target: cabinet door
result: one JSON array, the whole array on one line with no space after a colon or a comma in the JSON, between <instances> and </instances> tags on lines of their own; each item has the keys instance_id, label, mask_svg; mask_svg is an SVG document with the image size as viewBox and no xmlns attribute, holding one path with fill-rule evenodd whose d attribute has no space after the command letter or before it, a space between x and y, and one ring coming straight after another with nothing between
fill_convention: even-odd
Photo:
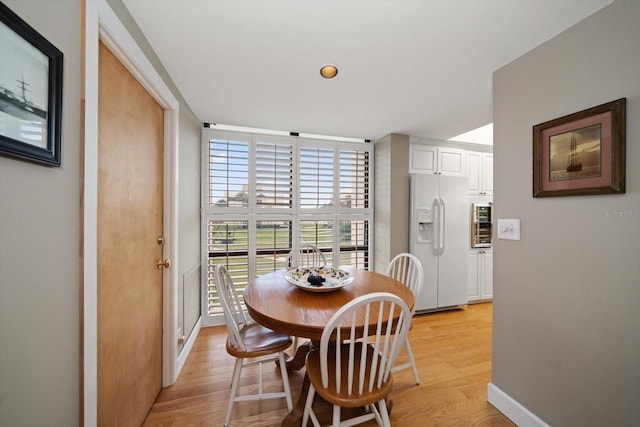
<instances>
[{"instance_id":1,"label":"cabinet door","mask_svg":"<svg viewBox=\"0 0 640 427\"><path fill-rule=\"evenodd\" d=\"M437 147L431 146L422 146L418 147L411 147L410 152L410 173L428 173L432 174L438 172L437 167L438 156L437 151Z\"/></svg>"},{"instance_id":2,"label":"cabinet door","mask_svg":"<svg viewBox=\"0 0 640 427\"><path fill-rule=\"evenodd\" d=\"M483 153L471 151L467 151L466 156L466 163L468 182L468 187L469 193L475 195L480 194L481 190L482 174L481 176L482 154Z\"/></svg>"},{"instance_id":3,"label":"cabinet door","mask_svg":"<svg viewBox=\"0 0 640 427\"><path fill-rule=\"evenodd\" d=\"M482 176L481 183L482 181L481 191L483 194L492 195L493 193L493 153L483 153L481 166Z\"/></svg>"},{"instance_id":4,"label":"cabinet door","mask_svg":"<svg viewBox=\"0 0 640 427\"><path fill-rule=\"evenodd\" d=\"M467 261L467 293L469 302L492 299L493 295L493 255L492 250L481 250L479 251L469 251Z\"/></svg>"},{"instance_id":5,"label":"cabinet door","mask_svg":"<svg viewBox=\"0 0 640 427\"><path fill-rule=\"evenodd\" d=\"M479 252L473 251L468 253L467 264L467 291L468 301L470 302L481 299L480 287L480 283L478 273Z\"/></svg>"},{"instance_id":6,"label":"cabinet door","mask_svg":"<svg viewBox=\"0 0 640 427\"><path fill-rule=\"evenodd\" d=\"M483 262L483 280L481 294L481 299L491 299L493 296L493 253L489 251L482 254Z\"/></svg>"},{"instance_id":7,"label":"cabinet door","mask_svg":"<svg viewBox=\"0 0 640 427\"><path fill-rule=\"evenodd\" d=\"M467 151L466 156L466 175L469 181L469 193L473 195L493 195L493 154L473 151Z\"/></svg>"},{"instance_id":8,"label":"cabinet door","mask_svg":"<svg viewBox=\"0 0 640 427\"><path fill-rule=\"evenodd\" d=\"M459 149L438 147L438 172L444 175L457 176L466 176L465 163L465 150Z\"/></svg>"}]
</instances>

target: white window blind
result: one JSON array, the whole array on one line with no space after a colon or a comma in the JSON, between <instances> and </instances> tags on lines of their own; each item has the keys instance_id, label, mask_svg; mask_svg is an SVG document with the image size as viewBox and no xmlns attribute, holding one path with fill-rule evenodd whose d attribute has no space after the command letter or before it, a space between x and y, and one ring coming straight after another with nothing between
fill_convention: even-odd
<instances>
[{"instance_id":1,"label":"white window blind","mask_svg":"<svg viewBox=\"0 0 640 427\"><path fill-rule=\"evenodd\" d=\"M282 144L263 142L257 142L255 159L256 179L255 197L256 207L262 207L283 208L292 209L293 183L293 146L290 144Z\"/></svg>"},{"instance_id":2,"label":"white window blind","mask_svg":"<svg viewBox=\"0 0 640 427\"><path fill-rule=\"evenodd\" d=\"M369 207L369 151L346 149L339 150L339 174L340 190L339 195L341 208L358 208L365 209Z\"/></svg>"},{"instance_id":3,"label":"white window blind","mask_svg":"<svg viewBox=\"0 0 640 427\"><path fill-rule=\"evenodd\" d=\"M240 293L244 289L242 285L248 283L249 260L248 253L249 243L248 220L219 219L209 218L206 223L207 236L206 240L207 252L207 265L206 296L206 312L208 316L222 315L222 311L215 287L214 276L215 264L220 263L225 264L235 284L241 285L237 289Z\"/></svg>"},{"instance_id":4,"label":"white window blind","mask_svg":"<svg viewBox=\"0 0 640 427\"><path fill-rule=\"evenodd\" d=\"M300 208L307 209L331 208L334 200L334 148L312 146L306 145L306 140L304 145L299 148L299 164L300 168L299 177L299 192Z\"/></svg>"},{"instance_id":5,"label":"white window blind","mask_svg":"<svg viewBox=\"0 0 640 427\"><path fill-rule=\"evenodd\" d=\"M291 220L282 220L256 219L256 223L254 232L256 248L256 276L268 273L287 266L287 257L292 245L292 237L293 225Z\"/></svg>"},{"instance_id":6,"label":"white window blind","mask_svg":"<svg viewBox=\"0 0 640 427\"><path fill-rule=\"evenodd\" d=\"M241 297L246 284L256 277L286 267L289 252L305 242L320 247L330 265L350 265L357 268L368 269L371 237L371 166L369 162L373 148L370 144L337 142L284 136L266 135L203 129L203 164L202 217L204 265L207 265L203 300L204 324L223 324L219 302L216 294L213 271L216 264L225 264Z\"/></svg>"},{"instance_id":7,"label":"white window blind","mask_svg":"<svg viewBox=\"0 0 640 427\"><path fill-rule=\"evenodd\" d=\"M360 219L355 218L351 219L341 219L339 222L339 241L340 265L349 265L357 268L368 269L369 263L369 248L370 218L363 217Z\"/></svg>"},{"instance_id":8,"label":"white window blind","mask_svg":"<svg viewBox=\"0 0 640 427\"><path fill-rule=\"evenodd\" d=\"M319 248L323 253L329 264L333 264L333 256L334 236L333 217L326 217L322 219L306 219L302 215L298 220L300 231L300 239L301 243L311 244Z\"/></svg>"},{"instance_id":9,"label":"white window blind","mask_svg":"<svg viewBox=\"0 0 640 427\"><path fill-rule=\"evenodd\" d=\"M209 182L205 185L208 189L208 202L210 206L229 207L246 206L248 198L247 194L249 181L248 173L249 169L249 143L244 141L217 139L212 139L209 144L208 155L208 172Z\"/></svg>"}]
</instances>

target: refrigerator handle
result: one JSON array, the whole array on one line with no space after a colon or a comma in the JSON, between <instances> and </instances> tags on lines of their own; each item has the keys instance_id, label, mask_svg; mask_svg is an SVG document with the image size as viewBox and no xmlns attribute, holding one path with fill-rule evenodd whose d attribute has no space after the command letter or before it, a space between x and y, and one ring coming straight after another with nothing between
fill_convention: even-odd
<instances>
[{"instance_id":1,"label":"refrigerator handle","mask_svg":"<svg viewBox=\"0 0 640 427\"><path fill-rule=\"evenodd\" d=\"M433 205L434 207L433 209L434 213L433 246L434 254L439 256L440 244L440 236L441 210L440 200L438 197L434 199Z\"/></svg>"},{"instance_id":2,"label":"refrigerator handle","mask_svg":"<svg viewBox=\"0 0 640 427\"><path fill-rule=\"evenodd\" d=\"M440 205L441 213L439 216L439 253L437 254L441 255L445 252L445 227L446 209L446 205L444 199L440 196Z\"/></svg>"}]
</instances>

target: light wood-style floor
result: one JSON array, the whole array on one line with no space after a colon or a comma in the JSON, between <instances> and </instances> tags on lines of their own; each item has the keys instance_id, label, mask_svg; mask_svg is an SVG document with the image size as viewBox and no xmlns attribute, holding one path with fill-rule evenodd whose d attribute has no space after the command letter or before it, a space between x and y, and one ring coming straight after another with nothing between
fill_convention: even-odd
<instances>
[{"instance_id":1,"label":"light wood-style floor","mask_svg":"<svg viewBox=\"0 0 640 427\"><path fill-rule=\"evenodd\" d=\"M410 369L394 374L393 407L391 414L391 425L402 427L457 426L461 427L514 426L512 422L487 402L487 385L491 376L492 303L469 305L460 310L419 315L415 316L409 336L421 381L416 387ZM225 327L215 327L202 330L176 384L161 391L145 422L144 426L223 426L226 411L234 359L226 353L225 344L227 335ZM284 398L268 401L235 403L231 423L233 427L249 426L254 427L278 426L287 413ZM268 379L264 386L280 391L279 372L273 364L264 367ZM305 370L290 373L289 378L295 403L298 398ZM257 368L252 367L243 372L243 390L254 390ZM373 426L374 421L362 426Z\"/></svg>"}]
</instances>

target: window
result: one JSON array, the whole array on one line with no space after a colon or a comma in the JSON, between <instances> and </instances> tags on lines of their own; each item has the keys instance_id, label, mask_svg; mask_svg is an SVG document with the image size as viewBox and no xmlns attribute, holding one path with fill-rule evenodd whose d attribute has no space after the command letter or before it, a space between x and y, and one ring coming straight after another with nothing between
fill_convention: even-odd
<instances>
[{"instance_id":1,"label":"window","mask_svg":"<svg viewBox=\"0 0 640 427\"><path fill-rule=\"evenodd\" d=\"M202 202L203 256L206 268L205 324L218 324L223 322L213 279L214 265L220 263L226 265L240 295L248 282L257 276L286 267L289 252L302 243L311 243L322 250L328 263L368 269L371 234L370 171L373 146L365 143L351 143L203 129L203 193Z\"/></svg>"},{"instance_id":2,"label":"window","mask_svg":"<svg viewBox=\"0 0 640 427\"><path fill-rule=\"evenodd\" d=\"M334 147L319 147L311 146L306 140L299 150L299 193L300 208L307 209L332 208L334 199Z\"/></svg>"}]
</instances>

